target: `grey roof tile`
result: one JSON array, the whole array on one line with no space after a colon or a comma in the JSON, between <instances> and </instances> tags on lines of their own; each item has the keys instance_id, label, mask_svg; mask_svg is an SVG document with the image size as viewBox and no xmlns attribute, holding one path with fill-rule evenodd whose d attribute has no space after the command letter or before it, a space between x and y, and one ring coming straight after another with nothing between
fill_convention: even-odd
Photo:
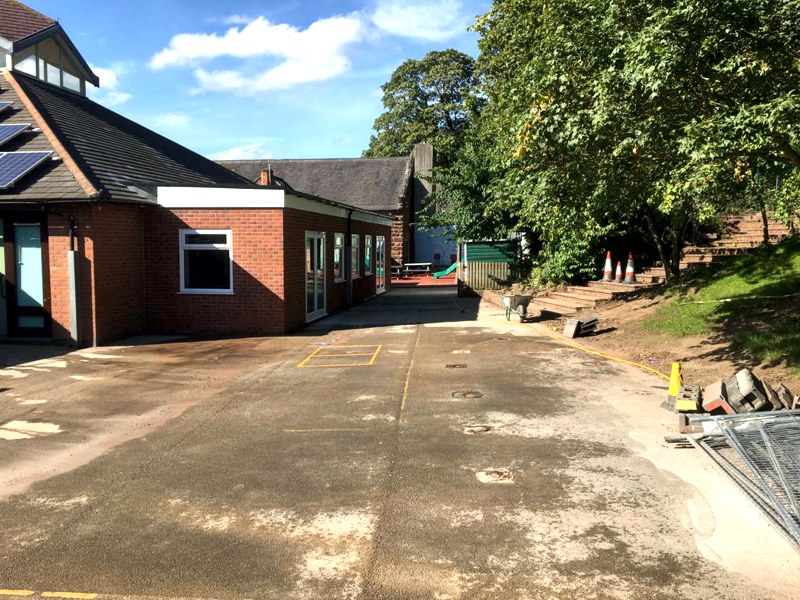
<instances>
[{"instance_id":1,"label":"grey roof tile","mask_svg":"<svg viewBox=\"0 0 800 600\"><path fill-rule=\"evenodd\" d=\"M409 157L381 158L262 160L220 161L220 164L254 182L258 182L261 171L271 167L274 176L283 180L293 189L297 191L372 211L390 211L400 209L400 198L404 195L413 174Z\"/></svg>"}]
</instances>

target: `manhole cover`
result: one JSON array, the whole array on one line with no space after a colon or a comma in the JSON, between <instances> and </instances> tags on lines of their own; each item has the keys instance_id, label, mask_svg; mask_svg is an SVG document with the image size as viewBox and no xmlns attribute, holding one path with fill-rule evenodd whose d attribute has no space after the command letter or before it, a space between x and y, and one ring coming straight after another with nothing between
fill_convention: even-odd
<instances>
[{"instance_id":1,"label":"manhole cover","mask_svg":"<svg viewBox=\"0 0 800 600\"><path fill-rule=\"evenodd\" d=\"M456 363L454 364L447 364L446 363L445 368L450 369L463 369L467 368L467 364L461 363Z\"/></svg>"},{"instance_id":2,"label":"manhole cover","mask_svg":"<svg viewBox=\"0 0 800 600\"><path fill-rule=\"evenodd\" d=\"M476 473L476 477L481 483L502 484L514 484L514 478L513 474L509 469L501 468L493 468L492 469L488 469Z\"/></svg>"},{"instance_id":3,"label":"manhole cover","mask_svg":"<svg viewBox=\"0 0 800 600\"><path fill-rule=\"evenodd\" d=\"M483 397L483 394L481 392L473 390L469 390L465 391L456 391L452 392L451 396L456 399L478 399Z\"/></svg>"},{"instance_id":4,"label":"manhole cover","mask_svg":"<svg viewBox=\"0 0 800 600\"><path fill-rule=\"evenodd\" d=\"M478 435L487 434L491 432L493 428L492 426L479 424L473 424L471 425L467 425L464 429L464 433L468 435Z\"/></svg>"}]
</instances>

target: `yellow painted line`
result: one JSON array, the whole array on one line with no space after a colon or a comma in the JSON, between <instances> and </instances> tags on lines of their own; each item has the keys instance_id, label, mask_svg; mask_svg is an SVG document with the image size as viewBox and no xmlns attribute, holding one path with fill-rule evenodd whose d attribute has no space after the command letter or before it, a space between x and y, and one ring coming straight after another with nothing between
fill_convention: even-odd
<instances>
[{"instance_id":1,"label":"yellow painted line","mask_svg":"<svg viewBox=\"0 0 800 600\"><path fill-rule=\"evenodd\" d=\"M311 353L302 361L297 365L297 368L302 368L319 352L324 348L320 347L316 349Z\"/></svg>"},{"instance_id":2,"label":"yellow painted line","mask_svg":"<svg viewBox=\"0 0 800 600\"><path fill-rule=\"evenodd\" d=\"M371 352L369 353L340 353L342 354L334 353L322 353L318 354L315 358L320 357L339 357L343 358L361 356L372 356L375 354Z\"/></svg>"},{"instance_id":3,"label":"yellow painted line","mask_svg":"<svg viewBox=\"0 0 800 600\"><path fill-rule=\"evenodd\" d=\"M315 368L325 368L348 367L357 367L372 366L372 362L368 362L366 363L354 363L326 364L322 364L318 365L314 364L310 365L306 365L301 368L308 368L306 369Z\"/></svg>"},{"instance_id":4,"label":"yellow painted line","mask_svg":"<svg viewBox=\"0 0 800 600\"><path fill-rule=\"evenodd\" d=\"M643 364L631 361L590 349L567 341L562 337L557 336L550 333L542 326L538 326L534 326L526 329L535 333L549 338L561 345L575 349L590 355L601 357L612 361L637 367L650 372L669 381L671 377L653 368ZM510 324L525 328L525 324L511 321ZM501 315L491 315L499 318Z\"/></svg>"},{"instance_id":5,"label":"yellow painted line","mask_svg":"<svg viewBox=\"0 0 800 600\"><path fill-rule=\"evenodd\" d=\"M43 597L68 599L87 600L92 600L98 596L98 594L92 593L64 592L44 592L40 595Z\"/></svg>"},{"instance_id":6,"label":"yellow painted line","mask_svg":"<svg viewBox=\"0 0 800 600\"><path fill-rule=\"evenodd\" d=\"M408 391L413 368L414 367L415 353L419 342L420 332L420 327L418 324L417 328L415 341L411 353L411 358L406 378L404 384L403 393L400 406L400 412L399 425L404 425L407 421L406 412L405 412L408 395Z\"/></svg>"},{"instance_id":7,"label":"yellow painted line","mask_svg":"<svg viewBox=\"0 0 800 600\"><path fill-rule=\"evenodd\" d=\"M0 595L11 596L31 596L36 592L29 590L22 590L4 589L0 589Z\"/></svg>"},{"instance_id":8,"label":"yellow painted line","mask_svg":"<svg viewBox=\"0 0 800 600\"><path fill-rule=\"evenodd\" d=\"M359 428L331 428L327 429L321 428L323 429L284 429L283 432L286 433L316 433L339 432L366 432L370 431L369 429Z\"/></svg>"},{"instance_id":9,"label":"yellow painted line","mask_svg":"<svg viewBox=\"0 0 800 600\"><path fill-rule=\"evenodd\" d=\"M373 366L383 346L384 345L366 345L339 346L335 348L327 348L321 347L316 349L297 365L297 368L325 368L348 367ZM314 359L350 359L353 357L365 357L370 356L370 361L353 363L351 362L345 362L333 364L323 364L313 363ZM345 351L356 348L375 348L374 352L370 353L350 353ZM326 349L330 352L320 353ZM346 350L343 352L338 352L342 350Z\"/></svg>"},{"instance_id":10,"label":"yellow painted line","mask_svg":"<svg viewBox=\"0 0 800 600\"><path fill-rule=\"evenodd\" d=\"M383 346L382 345L378 345L371 360L369 364L373 365L375 361Z\"/></svg>"}]
</instances>

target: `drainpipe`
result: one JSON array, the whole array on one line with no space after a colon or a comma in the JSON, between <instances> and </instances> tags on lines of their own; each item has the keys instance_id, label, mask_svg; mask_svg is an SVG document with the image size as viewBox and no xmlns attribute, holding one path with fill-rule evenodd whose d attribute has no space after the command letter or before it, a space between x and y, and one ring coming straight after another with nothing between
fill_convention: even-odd
<instances>
[{"instance_id":1,"label":"drainpipe","mask_svg":"<svg viewBox=\"0 0 800 600\"><path fill-rule=\"evenodd\" d=\"M50 209L50 213L68 220L69 224L69 249L67 252L67 260L69 283L70 325L70 335L71 343L76 346L80 344L80 312L79 308L80 296L79 282L80 276L80 270L79 266L80 260L79 252L77 249L76 239L77 223L75 216L61 213Z\"/></svg>"},{"instance_id":2,"label":"drainpipe","mask_svg":"<svg viewBox=\"0 0 800 600\"><path fill-rule=\"evenodd\" d=\"M346 253L345 261L346 269L346 278L347 282L346 291L346 308L349 309L353 307L353 289L352 266L352 215L355 210L351 209L348 212L346 231L346 241L345 245Z\"/></svg>"}]
</instances>

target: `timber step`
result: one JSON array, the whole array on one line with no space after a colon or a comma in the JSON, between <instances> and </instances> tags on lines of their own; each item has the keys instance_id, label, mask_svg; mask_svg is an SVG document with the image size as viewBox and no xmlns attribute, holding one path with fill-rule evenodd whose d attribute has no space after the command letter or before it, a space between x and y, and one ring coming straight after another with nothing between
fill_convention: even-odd
<instances>
[{"instance_id":1,"label":"timber step","mask_svg":"<svg viewBox=\"0 0 800 600\"><path fill-rule=\"evenodd\" d=\"M624 292L595 289L586 286L566 286L565 291L576 295L576 297L583 297L597 301L610 300L622 294Z\"/></svg>"},{"instance_id":2,"label":"timber step","mask_svg":"<svg viewBox=\"0 0 800 600\"><path fill-rule=\"evenodd\" d=\"M531 301L531 305L539 310L557 314L563 316L570 316L577 313L577 308L565 305L553 300L549 299L549 297L536 297Z\"/></svg>"},{"instance_id":3,"label":"timber step","mask_svg":"<svg viewBox=\"0 0 800 600\"><path fill-rule=\"evenodd\" d=\"M590 281L586 283L591 289L604 290L615 292L629 293L639 291L646 288L651 287L651 284L641 283L630 284L622 283L599 281Z\"/></svg>"},{"instance_id":4,"label":"timber step","mask_svg":"<svg viewBox=\"0 0 800 600\"><path fill-rule=\"evenodd\" d=\"M596 299L588 299L575 292L550 292L545 298L550 299L566 306L570 306L576 308L595 308L597 301Z\"/></svg>"}]
</instances>

